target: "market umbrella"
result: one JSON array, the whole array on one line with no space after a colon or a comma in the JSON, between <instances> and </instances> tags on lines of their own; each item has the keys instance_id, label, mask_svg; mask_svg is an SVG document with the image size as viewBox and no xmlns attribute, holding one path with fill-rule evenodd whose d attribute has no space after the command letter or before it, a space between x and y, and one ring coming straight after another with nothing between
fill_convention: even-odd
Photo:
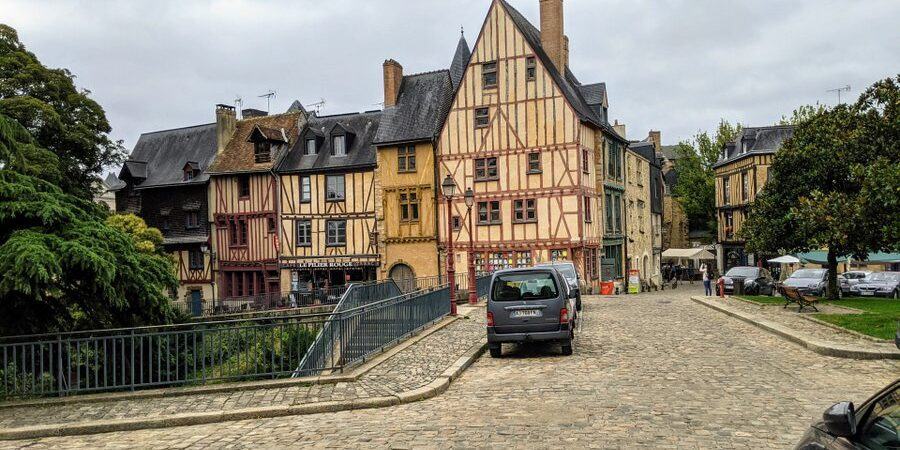
<instances>
[{"instance_id":1,"label":"market umbrella","mask_svg":"<svg viewBox=\"0 0 900 450\"><path fill-rule=\"evenodd\" d=\"M768 260L768 262L773 263L788 264L792 264L799 263L801 260L791 255L785 255L779 257Z\"/></svg>"}]
</instances>

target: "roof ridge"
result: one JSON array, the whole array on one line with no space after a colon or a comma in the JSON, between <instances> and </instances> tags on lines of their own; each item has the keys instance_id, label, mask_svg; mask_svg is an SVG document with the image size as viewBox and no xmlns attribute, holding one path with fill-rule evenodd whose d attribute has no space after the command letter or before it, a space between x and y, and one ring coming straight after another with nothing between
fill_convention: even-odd
<instances>
[{"instance_id":1,"label":"roof ridge","mask_svg":"<svg viewBox=\"0 0 900 450\"><path fill-rule=\"evenodd\" d=\"M451 70L444 68L446 69L438 69L430 71L421 72L408 74L409 75L404 75L404 79L406 77L414 77L426 75L430 75L443 72L447 72L447 73Z\"/></svg>"},{"instance_id":2,"label":"roof ridge","mask_svg":"<svg viewBox=\"0 0 900 450\"><path fill-rule=\"evenodd\" d=\"M294 112L287 112L275 114L271 114L264 116L258 116L246 118L243 118L237 122L256 122L268 119L277 118L293 115L298 115L300 114L299 110Z\"/></svg>"},{"instance_id":3,"label":"roof ridge","mask_svg":"<svg viewBox=\"0 0 900 450\"><path fill-rule=\"evenodd\" d=\"M201 124L181 127L177 127L168 129L160 130L145 132L141 133L141 136L160 133L167 132L182 130L187 130L187 129L203 127L212 125L216 125L216 122L210 122L212 123Z\"/></svg>"},{"instance_id":4,"label":"roof ridge","mask_svg":"<svg viewBox=\"0 0 900 450\"><path fill-rule=\"evenodd\" d=\"M320 116L315 117L319 119L328 118L332 118L346 116L363 115L379 113L383 113L383 110L369 110L371 111L354 112L342 113Z\"/></svg>"}]
</instances>

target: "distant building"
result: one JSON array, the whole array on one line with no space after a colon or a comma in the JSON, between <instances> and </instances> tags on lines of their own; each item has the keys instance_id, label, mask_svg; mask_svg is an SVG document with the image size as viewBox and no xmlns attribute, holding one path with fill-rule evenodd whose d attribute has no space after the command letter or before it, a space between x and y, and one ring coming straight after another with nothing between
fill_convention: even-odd
<instances>
[{"instance_id":1,"label":"distant building","mask_svg":"<svg viewBox=\"0 0 900 450\"><path fill-rule=\"evenodd\" d=\"M655 159L655 146L651 141L631 142L628 148L625 158L626 164L626 185L625 189L627 205L626 207L627 247L629 270L639 270L641 280L657 282L660 272L657 262L657 256L654 252L654 216L658 219L659 215L652 212L652 174L651 166Z\"/></svg>"},{"instance_id":2,"label":"distant building","mask_svg":"<svg viewBox=\"0 0 900 450\"><path fill-rule=\"evenodd\" d=\"M118 179L115 174L111 173L105 178L98 181L96 188L98 193L94 196L94 201L98 203L106 204L112 212L116 212L116 199L115 192L124 187L125 183Z\"/></svg>"},{"instance_id":3,"label":"distant building","mask_svg":"<svg viewBox=\"0 0 900 450\"><path fill-rule=\"evenodd\" d=\"M766 255L757 255L745 253L745 241L739 237L740 229L747 216L748 208L768 180L770 166L776 153L784 141L792 136L794 128L790 125L745 128L737 139L729 143L723 148L719 159L713 166L716 176L716 204L718 220L717 247L717 256L719 265L723 270L740 265L758 265Z\"/></svg>"}]
</instances>

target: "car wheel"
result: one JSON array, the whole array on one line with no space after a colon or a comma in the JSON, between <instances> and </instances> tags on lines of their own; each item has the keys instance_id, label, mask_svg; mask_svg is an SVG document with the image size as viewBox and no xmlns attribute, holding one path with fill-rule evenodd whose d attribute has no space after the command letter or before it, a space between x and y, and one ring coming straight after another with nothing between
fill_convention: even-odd
<instances>
[{"instance_id":1,"label":"car wheel","mask_svg":"<svg viewBox=\"0 0 900 450\"><path fill-rule=\"evenodd\" d=\"M493 346L489 348L490 356L493 358L500 358L502 355L502 347L498 345L498 346L495 347Z\"/></svg>"},{"instance_id":2,"label":"car wheel","mask_svg":"<svg viewBox=\"0 0 900 450\"><path fill-rule=\"evenodd\" d=\"M562 343L562 354L565 356L571 356L573 353L572 339L568 339Z\"/></svg>"}]
</instances>

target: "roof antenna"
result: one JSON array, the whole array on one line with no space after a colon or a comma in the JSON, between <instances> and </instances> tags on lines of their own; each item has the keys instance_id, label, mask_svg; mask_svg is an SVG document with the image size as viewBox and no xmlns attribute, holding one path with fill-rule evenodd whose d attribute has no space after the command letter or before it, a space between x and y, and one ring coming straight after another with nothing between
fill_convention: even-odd
<instances>
[{"instance_id":1,"label":"roof antenna","mask_svg":"<svg viewBox=\"0 0 900 450\"><path fill-rule=\"evenodd\" d=\"M308 109L313 109L314 112L317 116L321 111L321 109L325 106L326 102L325 98L320 98L319 102L308 104L303 106Z\"/></svg>"},{"instance_id":2,"label":"roof antenna","mask_svg":"<svg viewBox=\"0 0 900 450\"><path fill-rule=\"evenodd\" d=\"M263 97L267 98L267 114L270 110L270 105L271 99L275 97L276 95L276 91L271 89L265 94L257 96L260 98L264 98Z\"/></svg>"},{"instance_id":3,"label":"roof antenna","mask_svg":"<svg viewBox=\"0 0 900 450\"><path fill-rule=\"evenodd\" d=\"M838 101L838 105L842 104L841 103L841 92L844 91L849 92L851 91L851 87L849 84L845 86L838 88L828 90L827 92L833 92L837 93Z\"/></svg>"}]
</instances>

